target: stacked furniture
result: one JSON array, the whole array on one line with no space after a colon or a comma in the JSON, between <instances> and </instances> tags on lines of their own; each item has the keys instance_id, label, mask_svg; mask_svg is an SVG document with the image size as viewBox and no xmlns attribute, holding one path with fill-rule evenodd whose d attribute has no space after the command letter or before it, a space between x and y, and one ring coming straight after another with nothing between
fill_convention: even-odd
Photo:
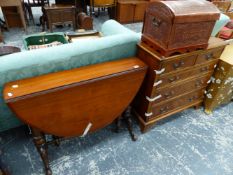
<instances>
[{"instance_id":1,"label":"stacked furniture","mask_svg":"<svg viewBox=\"0 0 233 175\"><path fill-rule=\"evenodd\" d=\"M223 53L220 58L219 62L214 74L211 82L206 91L206 95L204 103L205 108L205 112L209 114L210 113L217 107L221 105L229 103L232 100L233 96L233 61L232 57L233 53L233 45L228 45L223 52Z\"/></svg>"},{"instance_id":2,"label":"stacked furniture","mask_svg":"<svg viewBox=\"0 0 233 175\"><path fill-rule=\"evenodd\" d=\"M144 61L149 67L146 77L139 93L134 102L134 110L140 122L142 132L144 132L159 120L193 106L198 107L203 101L205 89L213 72L215 66L225 46L216 46L212 40L208 41L215 22L219 14L217 8L209 2L204 3L195 1L164 1L151 3L149 7L146 11L142 37L142 42L138 44L138 57ZM205 48L203 51L198 48Z\"/></svg>"}]
</instances>

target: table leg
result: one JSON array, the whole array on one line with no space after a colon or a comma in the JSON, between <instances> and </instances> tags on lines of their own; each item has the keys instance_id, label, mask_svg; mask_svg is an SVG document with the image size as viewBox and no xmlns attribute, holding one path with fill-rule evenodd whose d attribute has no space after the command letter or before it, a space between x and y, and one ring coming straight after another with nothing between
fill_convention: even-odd
<instances>
[{"instance_id":1,"label":"table leg","mask_svg":"<svg viewBox=\"0 0 233 175\"><path fill-rule=\"evenodd\" d=\"M38 152L39 152L40 155L44 165L46 173L46 175L52 175L52 172L50 168L49 163L47 149L48 145L47 145L44 133L38 130L39 129L31 128L33 137L33 140Z\"/></svg>"},{"instance_id":2,"label":"table leg","mask_svg":"<svg viewBox=\"0 0 233 175\"><path fill-rule=\"evenodd\" d=\"M137 140L137 136L133 133L132 124L131 115L131 111L132 107L130 106L128 106L123 115L123 118L126 122L128 130L133 141L136 141Z\"/></svg>"}]
</instances>

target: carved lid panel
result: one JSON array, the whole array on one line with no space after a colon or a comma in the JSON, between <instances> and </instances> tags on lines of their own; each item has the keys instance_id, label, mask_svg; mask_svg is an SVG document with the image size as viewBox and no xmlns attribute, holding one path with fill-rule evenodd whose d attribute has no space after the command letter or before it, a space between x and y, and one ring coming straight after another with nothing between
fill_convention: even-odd
<instances>
[{"instance_id":1,"label":"carved lid panel","mask_svg":"<svg viewBox=\"0 0 233 175\"><path fill-rule=\"evenodd\" d=\"M150 11L154 11L152 10L157 6L164 6L166 10L170 12L174 18L174 23L181 23L207 21L214 21L220 18L220 13L217 7L210 2L206 1L188 0L190 1L162 1L152 2L149 6ZM164 10L159 11L159 12L164 13Z\"/></svg>"}]
</instances>

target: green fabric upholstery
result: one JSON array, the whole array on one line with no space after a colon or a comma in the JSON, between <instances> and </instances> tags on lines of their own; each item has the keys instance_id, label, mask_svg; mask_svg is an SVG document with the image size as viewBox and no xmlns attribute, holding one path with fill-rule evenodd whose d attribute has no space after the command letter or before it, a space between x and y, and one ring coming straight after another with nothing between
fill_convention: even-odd
<instances>
[{"instance_id":1,"label":"green fabric upholstery","mask_svg":"<svg viewBox=\"0 0 233 175\"><path fill-rule=\"evenodd\" d=\"M220 15L220 19L216 21L215 25L211 34L212 37L213 35L213 37L217 35L217 34L221 29L223 27L230 21L230 18L226 15L221 13Z\"/></svg>"},{"instance_id":2,"label":"green fabric upholstery","mask_svg":"<svg viewBox=\"0 0 233 175\"><path fill-rule=\"evenodd\" d=\"M109 20L103 24L101 31L104 37L97 39L93 39L90 43L90 39L83 39L82 42L78 42L66 44L59 46L48 48L22 52L1 57L0 58L0 127L0 131L2 131L19 126L21 123L14 115L3 101L2 92L4 84L8 82L16 80L40 75L58 71L66 70L83 66L119 59L134 56L136 55L136 44L140 39L140 35L125 28L120 24L112 20Z\"/></svg>"}]
</instances>

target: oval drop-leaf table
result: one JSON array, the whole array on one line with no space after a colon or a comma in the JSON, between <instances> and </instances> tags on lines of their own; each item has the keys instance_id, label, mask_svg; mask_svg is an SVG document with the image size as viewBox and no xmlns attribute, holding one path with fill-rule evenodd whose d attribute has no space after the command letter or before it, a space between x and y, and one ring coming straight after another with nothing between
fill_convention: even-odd
<instances>
[{"instance_id":1,"label":"oval drop-leaf table","mask_svg":"<svg viewBox=\"0 0 233 175\"><path fill-rule=\"evenodd\" d=\"M58 72L40 76L11 82L6 84L4 90L4 98L6 102L19 119L30 126L32 130L34 138L34 142L43 160L47 174L51 174L51 170L49 166L47 154L47 148L44 133L62 137L82 136L89 132L93 132L106 126L114 121L127 107L133 99L140 87L145 75L147 67L142 61L134 57L87 66L65 71Z\"/></svg>"}]
</instances>

